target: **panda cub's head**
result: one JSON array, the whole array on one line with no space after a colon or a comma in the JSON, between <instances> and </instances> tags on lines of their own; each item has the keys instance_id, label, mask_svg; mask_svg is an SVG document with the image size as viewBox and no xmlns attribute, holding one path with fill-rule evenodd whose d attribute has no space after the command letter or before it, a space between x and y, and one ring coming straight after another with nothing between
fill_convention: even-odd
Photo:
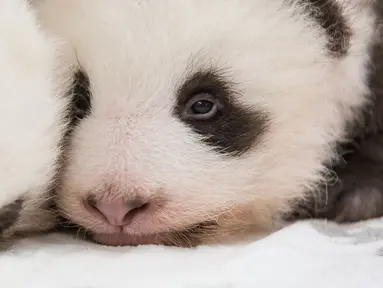
<instances>
[{"instance_id":1,"label":"panda cub's head","mask_svg":"<svg viewBox=\"0 0 383 288\"><path fill-rule=\"evenodd\" d=\"M341 8L337 1L273 1L267 0L213 1L158 1L49 0L41 2L40 16L44 24L68 42L67 58L78 68L75 77L80 81L79 120L72 136L61 188L58 192L58 206L65 216L88 231L95 241L112 245L132 245L150 243L185 245L239 240L259 232L270 231L281 213L288 211L290 201L301 197L321 180L325 169L323 164L332 159L335 142L342 139L345 123L353 117L352 111L364 104L366 62L370 33L369 9L366 5Z\"/></svg>"}]
</instances>

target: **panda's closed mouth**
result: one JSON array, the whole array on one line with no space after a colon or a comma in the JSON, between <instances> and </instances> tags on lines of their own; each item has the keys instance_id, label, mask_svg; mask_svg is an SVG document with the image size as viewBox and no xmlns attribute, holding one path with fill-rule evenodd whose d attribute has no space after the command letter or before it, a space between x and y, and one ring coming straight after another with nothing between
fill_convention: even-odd
<instances>
[{"instance_id":1,"label":"panda's closed mouth","mask_svg":"<svg viewBox=\"0 0 383 288\"><path fill-rule=\"evenodd\" d=\"M135 235L123 233L111 233L109 234L92 234L91 238L93 242L104 245L111 246L129 246L150 245L169 245L163 241L163 236L160 234Z\"/></svg>"},{"instance_id":2,"label":"panda's closed mouth","mask_svg":"<svg viewBox=\"0 0 383 288\"><path fill-rule=\"evenodd\" d=\"M147 234L131 234L122 232L120 233L95 233L84 228L78 225L63 219L58 227L56 227L55 231L73 234L78 238L84 239L101 245L112 246L129 246L152 245L174 246L177 247L189 248L197 246L202 243L200 239L206 230L210 230L218 224L212 221L201 222L193 225L188 228L183 230L159 233Z\"/></svg>"},{"instance_id":3,"label":"panda's closed mouth","mask_svg":"<svg viewBox=\"0 0 383 288\"><path fill-rule=\"evenodd\" d=\"M187 229L169 232L137 235L125 233L96 233L98 234L91 233L91 241L101 244L111 246L128 246L151 245L156 245L173 246L187 248L191 248L197 246L202 243L201 241L201 237L207 230L211 231L212 227L218 225L214 222L210 221L206 221L191 226Z\"/></svg>"}]
</instances>

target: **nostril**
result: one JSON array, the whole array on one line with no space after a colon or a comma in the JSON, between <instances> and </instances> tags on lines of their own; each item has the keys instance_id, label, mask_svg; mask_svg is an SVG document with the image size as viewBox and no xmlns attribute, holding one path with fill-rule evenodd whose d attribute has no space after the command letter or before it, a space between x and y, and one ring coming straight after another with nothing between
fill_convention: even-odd
<instances>
[{"instance_id":1,"label":"nostril","mask_svg":"<svg viewBox=\"0 0 383 288\"><path fill-rule=\"evenodd\" d=\"M138 213L140 213L147 209L149 205L149 203L144 201L138 200L133 200L131 201L127 201L126 204L128 211L124 217L124 222L130 222L131 218Z\"/></svg>"},{"instance_id":2,"label":"nostril","mask_svg":"<svg viewBox=\"0 0 383 288\"><path fill-rule=\"evenodd\" d=\"M143 200L129 200L119 199L111 201L101 200L97 201L91 198L84 201L85 208L93 215L102 219L112 225L117 226L121 226L129 224L132 218L138 213L142 213L149 207L149 203Z\"/></svg>"},{"instance_id":3,"label":"nostril","mask_svg":"<svg viewBox=\"0 0 383 288\"><path fill-rule=\"evenodd\" d=\"M148 205L148 202L141 200L129 200L131 201L126 201L126 203L125 204L128 210L128 212L133 211L137 209L141 209L145 207L144 206Z\"/></svg>"},{"instance_id":4,"label":"nostril","mask_svg":"<svg viewBox=\"0 0 383 288\"><path fill-rule=\"evenodd\" d=\"M96 209L96 200L93 199L95 198L89 198L85 201L84 201L86 205L92 208L92 209Z\"/></svg>"},{"instance_id":5,"label":"nostril","mask_svg":"<svg viewBox=\"0 0 383 288\"><path fill-rule=\"evenodd\" d=\"M102 211L100 211L97 207L97 201L93 198L89 198L83 201L84 206L92 215L97 216L103 218L103 220L107 221L106 217L105 216Z\"/></svg>"}]
</instances>

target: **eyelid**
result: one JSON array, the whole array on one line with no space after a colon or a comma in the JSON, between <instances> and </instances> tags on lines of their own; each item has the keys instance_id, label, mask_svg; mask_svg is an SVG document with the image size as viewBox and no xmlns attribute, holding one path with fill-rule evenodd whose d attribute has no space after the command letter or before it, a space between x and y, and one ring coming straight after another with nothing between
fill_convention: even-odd
<instances>
[{"instance_id":1,"label":"eyelid","mask_svg":"<svg viewBox=\"0 0 383 288\"><path fill-rule=\"evenodd\" d=\"M212 102L216 102L217 100L218 99L211 94L206 92L201 92L203 93L198 93L193 95L186 103L186 108L188 105L191 106L190 103L193 103L200 100L207 100Z\"/></svg>"}]
</instances>

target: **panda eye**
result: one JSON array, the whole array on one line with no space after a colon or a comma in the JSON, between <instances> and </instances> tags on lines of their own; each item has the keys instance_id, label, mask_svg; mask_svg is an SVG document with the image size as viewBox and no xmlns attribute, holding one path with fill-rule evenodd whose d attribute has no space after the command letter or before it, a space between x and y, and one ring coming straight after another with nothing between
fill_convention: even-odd
<instances>
[{"instance_id":1,"label":"panda eye","mask_svg":"<svg viewBox=\"0 0 383 288\"><path fill-rule=\"evenodd\" d=\"M188 100L185 107L184 116L187 118L197 120L210 120L216 115L219 110L219 101L215 97L208 93L198 93Z\"/></svg>"}]
</instances>

